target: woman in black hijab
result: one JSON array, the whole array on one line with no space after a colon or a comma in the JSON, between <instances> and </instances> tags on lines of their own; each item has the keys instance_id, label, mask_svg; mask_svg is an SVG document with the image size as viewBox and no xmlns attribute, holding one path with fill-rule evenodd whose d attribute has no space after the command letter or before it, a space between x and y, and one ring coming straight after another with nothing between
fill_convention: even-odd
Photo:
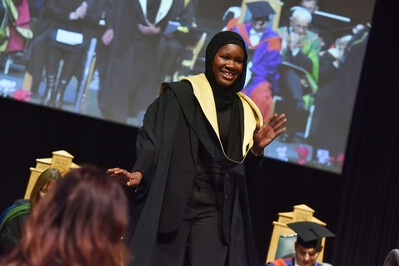
<instances>
[{"instance_id":1,"label":"woman in black hijab","mask_svg":"<svg viewBox=\"0 0 399 266\"><path fill-rule=\"evenodd\" d=\"M161 96L147 109L143 125L137 136L137 157L131 172L118 168L109 169L108 173L133 190L136 200L133 204L133 220L131 232L125 238L134 257L129 265L221 265L258 265L259 261L257 257L252 232L246 187L246 181L258 178L257 172L262 168L263 149L285 130L285 115L274 115L264 124L259 110L249 98L239 92L244 85L247 56L244 43L240 35L233 32L220 32L213 37L206 49L206 68L204 74L188 77L179 82L161 84Z\"/></svg>"}]
</instances>

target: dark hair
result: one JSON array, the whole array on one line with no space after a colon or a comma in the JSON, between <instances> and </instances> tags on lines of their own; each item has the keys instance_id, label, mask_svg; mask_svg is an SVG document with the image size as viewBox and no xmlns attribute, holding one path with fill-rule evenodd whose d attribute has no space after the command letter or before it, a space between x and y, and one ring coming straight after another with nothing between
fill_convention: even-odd
<instances>
[{"instance_id":1,"label":"dark hair","mask_svg":"<svg viewBox=\"0 0 399 266\"><path fill-rule=\"evenodd\" d=\"M62 176L60 171L58 169L50 167L45 170L39 175L37 180L31 192L30 198L30 202L32 207L37 203L40 198L40 191L51 183L61 179Z\"/></svg>"},{"instance_id":2,"label":"dark hair","mask_svg":"<svg viewBox=\"0 0 399 266\"><path fill-rule=\"evenodd\" d=\"M107 176L105 172L92 166L83 166L85 167L70 170L56 185L55 189L48 193L46 197L39 201L27 221L20 246L9 255L2 265L16 264L37 266L42 265L76 265L95 266L100 265L119 266L128 260L127 249L122 239L128 222L127 199L121 186L113 179Z\"/></svg>"},{"instance_id":3,"label":"dark hair","mask_svg":"<svg viewBox=\"0 0 399 266\"><path fill-rule=\"evenodd\" d=\"M264 22L268 22L270 21L270 17L268 15L266 16L256 17L252 18L252 22L257 22L259 21Z\"/></svg>"}]
</instances>

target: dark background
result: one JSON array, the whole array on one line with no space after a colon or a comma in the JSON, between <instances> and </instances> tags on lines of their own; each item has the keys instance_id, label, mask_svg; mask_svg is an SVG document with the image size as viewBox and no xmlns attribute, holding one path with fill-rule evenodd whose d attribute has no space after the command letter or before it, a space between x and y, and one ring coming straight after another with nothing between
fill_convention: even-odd
<instances>
[{"instance_id":1,"label":"dark background","mask_svg":"<svg viewBox=\"0 0 399 266\"><path fill-rule=\"evenodd\" d=\"M277 217L277 213L291 211L293 205L306 204L315 210L315 216L325 223L338 236L327 240L324 260L334 265L382 265L386 255L391 249L399 247L399 120L398 116L399 86L399 77L397 69L399 58L397 42L399 0L377 0L370 37L360 82L348 144L346 160L342 174L338 175L285 163L265 158L264 180L256 190L251 192L253 220L260 260L264 260L271 234L272 223ZM0 209L4 209L17 198L23 197L30 173L28 168L35 166L35 158L50 158L52 151L65 150L75 156L74 162L78 164L91 163L105 168L115 166L130 168L135 158L134 145L137 129L90 118L0 98L0 160L1 164Z\"/></svg>"}]
</instances>

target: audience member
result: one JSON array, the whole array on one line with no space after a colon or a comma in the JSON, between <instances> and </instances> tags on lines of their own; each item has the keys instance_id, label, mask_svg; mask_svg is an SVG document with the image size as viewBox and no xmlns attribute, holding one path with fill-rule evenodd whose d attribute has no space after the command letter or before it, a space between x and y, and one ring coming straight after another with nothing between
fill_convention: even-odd
<instances>
[{"instance_id":1,"label":"audience member","mask_svg":"<svg viewBox=\"0 0 399 266\"><path fill-rule=\"evenodd\" d=\"M279 258L272 262L265 264L268 266L296 266L294 265L303 266L323 266L317 260L323 248L322 243L322 239L327 237L331 237L336 236L323 226L313 222L298 222L287 224L287 226L294 230L297 234L297 239L294 245L295 251L295 256L292 258Z\"/></svg>"},{"instance_id":2,"label":"audience member","mask_svg":"<svg viewBox=\"0 0 399 266\"><path fill-rule=\"evenodd\" d=\"M141 121L142 115L150 103L155 99L159 92L156 88L158 83L158 76L156 64L156 50L159 44L160 39L168 21L173 0L149 0L147 1L124 1L118 4L114 32L114 36L107 61L106 71L100 75L104 75L99 98L99 107L104 118L123 123L128 123L128 117L138 117Z\"/></svg>"},{"instance_id":3,"label":"audience member","mask_svg":"<svg viewBox=\"0 0 399 266\"><path fill-rule=\"evenodd\" d=\"M50 167L42 172L39 176L32 190L29 200L20 199L15 202L11 207L7 209L7 213L4 213L4 218L0 222L0 255L4 255L13 249L12 248L18 245L20 241L25 222L29 215L40 199L46 195L49 191L53 189L56 183L61 177L60 171L55 168Z\"/></svg>"},{"instance_id":4,"label":"audience member","mask_svg":"<svg viewBox=\"0 0 399 266\"><path fill-rule=\"evenodd\" d=\"M290 19L290 26L278 28L278 32L282 38L282 47L281 51L283 63L287 63L291 65L290 67L280 67L280 89L281 93L285 99L285 111L288 117L291 117L292 124L290 126L289 130L282 140L290 141L296 131L300 130L303 125L303 121L308 113L306 108L310 100L303 96L317 92L317 84L319 72L319 64L320 40L318 35L308 29L312 19L311 13L306 9L298 6L294 11ZM304 80L306 80L306 86L304 86Z\"/></svg>"},{"instance_id":5,"label":"audience member","mask_svg":"<svg viewBox=\"0 0 399 266\"><path fill-rule=\"evenodd\" d=\"M273 102L272 98L274 93L278 92L278 80L279 78L278 67L281 62L281 57L280 53L281 45L281 39L278 34L269 27L270 16L276 13L267 1L262 1L246 3L252 15L250 23L239 24L231 30L240 34L243 38L247 47L249 60L247 72L247 84L242 92L247 95L253 100L260 110L264 119L267 119L271 114L271 110Z\"/></svg>"},{"instance_id":6,"label":"audience member","mask_svg":"<svg viewBox=\"0 0 399 266\"><path fill-rule=\"evenodd\" d=\"M121 238L124 233L128 220L126 196L121 186L101 170L86 166L81 168L72 169L58 182L54 190L41 200L33 210L26 223L26 227L20 245L9 254L0 264L1 265L76 265L95 266L99 265L116 266L124 265L128 258L127 248Z\"/></svg>"},{"instance_id":7,"label":"audience member","mask_svg":"<svg viewBox=\"0 0 399 266\"><path fill-rule=\"evenodd\" d=\"M246 186L246 182L254 182L259 176L265 147L285 130L286 116L275 114L263 122L262 116L254 103L240 92L244 85L247 61L247 54L244 40L236 32L224 31L213 36L206 49L205 73L189 77L179 82L162 84L162 94L148 109L137 138L137 159L131 172L118 168L109 169L108 173L123 184L135 188L145 199L141 206L135 206L143 209L135 222L134 232L127 240L135 259L131 265L151 265L151 261L156 265L258 265L258 260L253 240Z\"/></svg>"},{"instance_id":8,"label":"audience member","mask_svg":"<svg viewBox=\"0 0 399 266\"><path fill-rule=\"evenodd\" d=\"M175 0L172 5L170 18L167 26L160 39L159 45L157 49L157 57L158 61L157 65L159 78L160 82L167 81L171 81L174 74L177 68L186 46L190 45L191 46L195 45L198 40L196 17L197 4L197 0Z\"/></svg>"}]
</instances>

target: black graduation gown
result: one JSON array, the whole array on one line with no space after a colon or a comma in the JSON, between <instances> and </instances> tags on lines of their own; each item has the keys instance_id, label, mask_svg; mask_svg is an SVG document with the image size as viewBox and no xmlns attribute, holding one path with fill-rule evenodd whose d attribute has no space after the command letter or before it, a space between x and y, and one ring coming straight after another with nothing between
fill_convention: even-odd
<instances>
[{"instance_id":1,"label":"black graduation gown","mask_svg":"<svg viewBox=\"0 0 399 266\"><path fill-rule=\"evenodd\" d=\"M99 107L108 119L123 123L127 123L127 118L136 112L145 110L148 106L159 94L156 88L159 84L157 78L157 66L154 65L156 61L156 50L161 34L155 35L144 35L138 29L138 24L146 25L146 20L143 13L143 9L138 0L134 1L128 0L120 0L115 5L117 14L114 24L114 37L109 48L109 52L102 67L101 74L102 75L98 100ZM165 16L159 16L159 21L150 21L158 27L164 28L167 22L170 6L161 3L157 14L161 13Z\"/></svg>"},{"instance_id":2,"label":"black graduation gown","mask_svg":"<svg viewBox=\"0 0 399 266\"><path fill-rule=\"evenodd\" d=\"M253 155L248 155L244 163L231 163L224 155L219 141L215 132L209 129L208 123L187 81L168 85L160 97L148 108L144 121L144 125L139 131L137 144L138 158L133 168L142 172L145 179L137 193L144 193L146 198L140 207L142 211L138 219L134 224L134 234L126 240L135 260L129 265L151 265L156 243L158 231L169 232L177 229L182 219L188 196L194 177L198 142L201 141L213 158L227 169L230 173L239 177L236 187L232 188L233 192L233 197L230 204L232 212L231 224L224 228L230 229L228 233L230 237L229 252L229 265L259 265L253 237L246 184L244 176L246 169L250 169L252 174L261 167L261 161L255 160ZM240 114L243 122L244 113L241 105ZM153 160L154 164L148 164L148 160Z\"/></svg>"}]
</instances>

